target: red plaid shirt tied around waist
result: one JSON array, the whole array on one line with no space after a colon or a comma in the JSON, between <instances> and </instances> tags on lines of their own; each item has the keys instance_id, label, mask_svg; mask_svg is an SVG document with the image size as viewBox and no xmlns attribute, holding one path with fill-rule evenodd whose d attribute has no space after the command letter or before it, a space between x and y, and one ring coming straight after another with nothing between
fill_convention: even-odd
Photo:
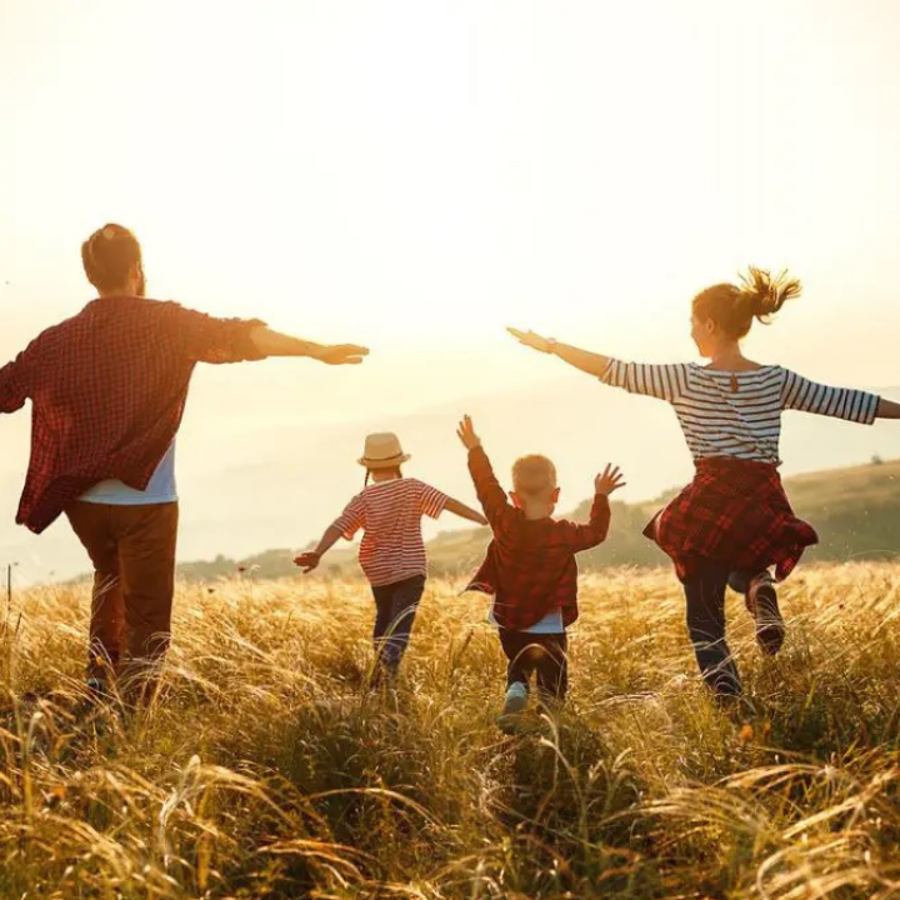
<instances>
[{"instance_id":1,"label":"red plaid shirt tied around waist","mask_svg":"<svg viewBox=\"0 0 900 900\"><path fill-rule=\"evenodd\" d=\"M806 547L818 543L818 536L810 525L796 517L785 494L780 477L774 465L725 457L700 459L693 481L657 515L644 531L645 535L656 542L673 560L679 580L686 581L703 559L720 562L735 570L759 571L774 565L778 581L786 578L796 565Z\"/></svg>"},{"instance_id":2,"label":"red plaid shirt tied around waist","mask_svg":"<svg viewBox=\"0 0 900 900\"><path fill-rule=\"evenodd\" d=\"M560 608L566 627L577 619L577 569L575 554L605 541L610 521L610 509L607 497L599 495L594 498L589 524L581 525L569 521L552 519L528 520L523 511L512 507L494 474L489 459L481 446L469 452L469 468L480 501L493 532L493 539L488 548L485 560L467 588L494 595L494 617L501 627L512 630L522 630L531 627L553 610Z\"/></svg>"},{"instance_id":3,"label":"red plaid shirt tied around waist","mask_svg":"<svg viewBox=\"0 0 900 900\"><path fill-rule=\"evenodd\" d=\"M183 414L191 374L197 362L223 363L262 358L249 336L259 320L218 319L171 303L136 297L108 297L92 301L79 314L41 333L16 359L0 369L0 412L13 412L32 399L31 458L16 520L38 534L51 524L71 502L99 481L116 479L142 491L175 436Z\"/></svg>"}]
</instances>

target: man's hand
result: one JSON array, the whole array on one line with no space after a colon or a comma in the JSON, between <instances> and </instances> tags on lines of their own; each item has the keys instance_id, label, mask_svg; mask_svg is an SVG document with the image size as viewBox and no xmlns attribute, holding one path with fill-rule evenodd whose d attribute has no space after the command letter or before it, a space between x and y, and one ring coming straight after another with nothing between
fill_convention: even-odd
<instances>
[{"instance_id":1,"label":"man's hand","mask_svg":"<svg viewBox=\"0 0 900 900\"><path fill-rule=\"evenodd\" d=\"M329 365L357 365L362 363L364 357L369 354L369 349L361 346L349 344L341 345L326 345L314 355L318 360Z\"/></svg>"},{"instance_id":2,"label":"man's hand","mask_svg":"<svg viewBox=\"0 0 900 900\"><path fill-rule=\"evenodd\" d=\"M475 432L470 416L466 415L460 423L457 432L459 438L468 451L477 447L481 446L481 441Z\"/></svg>"},{"instance_id":3,"label":"man's hand","mask_svg":"<svg viewBox=\"0 0 900 900\"><path fill-rule=\"evenodd\" d=\"M321 556L314 551L308 551L301 554L294 559L294 564L302 568L305 575L311 572L318 567Z\"/></svg>"},{"instance_id":4,"label":"man's hand","mask_svg":"<svg viewBox=\"0 0 900 900\"><path fill-rule=\"evenodd\" d=\"M600 495L607 496L626 485L622 475L618 466L613 467L608 464L603 473L595 478L595 494Z\"/></svg>"},{"instance_id":5,"label":"man's hand","mask_svg":"<svg viewBox=\"0 0 900 900\"><path fill-rule=\"evenodd\" d=\"M506 330L519 341L523 345L544 353L550 353L552 345L550 340L532 331L525 332L509 326Z\"/></svg>"}]
</instances>

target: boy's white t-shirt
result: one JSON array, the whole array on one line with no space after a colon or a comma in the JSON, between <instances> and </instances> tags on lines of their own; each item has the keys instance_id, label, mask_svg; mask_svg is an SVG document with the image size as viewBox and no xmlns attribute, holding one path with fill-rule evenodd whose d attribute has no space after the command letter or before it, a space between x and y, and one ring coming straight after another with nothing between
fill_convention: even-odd
<instances>
[{"instance_id":1,"label":"boy's white t-shirt","mask_svg":"<svg viewBox=\"0 0 900 900\"><path fill-rule=\"evenodd\" d=\"M561 634L565 633L565 627L561 610L558 608L549 612L540 620L528 628L518 630L523 633L540 634ZM496 627L501 627L494 616L493 602L488 615L488 620L490 624Z\"/></svg>"},{"instance_id":2,"label":"boy's white t-shirt","mask_svg":"<svg viewBox=\"0 0 900 900\"><path fill-rule=\"evenodd\" d=\"M78 499L84 502L122 506L133 505L147 505L177 502L178 498L175 476L175 441L173 440L152 475L145 491L140 491L130 487L117 479L110 479L99 482L83 494Z\"/></svg>"}]
</instances>

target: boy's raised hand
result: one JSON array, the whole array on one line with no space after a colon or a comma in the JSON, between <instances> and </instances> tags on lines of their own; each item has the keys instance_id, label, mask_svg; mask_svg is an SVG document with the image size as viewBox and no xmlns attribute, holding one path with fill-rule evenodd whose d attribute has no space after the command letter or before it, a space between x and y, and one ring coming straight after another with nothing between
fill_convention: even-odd
<instances>
[{"instance_id":1,"label":"boy's raised hand","mask_svg":"<svg viewBox=\"0 0 900 900\"><path fill-rule=\"evenodd\" d=\"M626 485L624 478L618 466L613 467L610 463L605 468L604 472L595 478L595 494L600 495L607 496Z\"/></svg>"},{"instance_id":2,"label":"boy's raised hand","mask_svg":"<svg viewBox=\"0 0 900 900\"><path fill-rule=\"evenodd\" d=\"M471 450L477 447L481 446L481 440L475 432L473 424L470 416L465 415L458 427L457 434L463 444L467 450Z\"/></svg>"},{"instance_id":3,"label":"boy's raised hand","mask_svg":"<svg viewBox=\"0 0 900 900\"><path fill-rule=\"evenodd\" d=\"M297 556L294 560L294 564L303 569L304 574L308 574L317 567L321 558L319 554L313 551L307 551Z\"/></svg>"}]
</instances>

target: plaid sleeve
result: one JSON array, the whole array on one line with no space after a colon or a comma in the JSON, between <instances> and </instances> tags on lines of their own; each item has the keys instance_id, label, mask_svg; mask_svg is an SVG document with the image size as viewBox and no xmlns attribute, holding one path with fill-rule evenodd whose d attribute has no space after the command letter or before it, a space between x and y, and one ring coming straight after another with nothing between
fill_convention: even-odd
<instances>
[{"instance_id":1,"label":"plaid sleeve","mask_svg":"<svg viewBox=\"0 0 900 900\"><path fill-rule=\"evenodd\" d=\"M639 394L669 401L674 401L684 394L687 388L687 366L683 364L655 365L634 363L611 359L607 368L600 377L601 381L610 386L621 388L631 393Z\"/></svg>"},{"instance_id":2,"label":"plaid sleeve","mask_svg":"<svg viewBox=\"0 0 900 900\"><path fill-rule=\"evenodd\" d=\"M834 417L862 424L874 424L879 403L879 397L871 393L852 389L831 387L810 381L789 370L785 370L782 391L782 400L783 408Z\"/></svg>"},{"instance_id":3,"label":"plaid sleeve","mask_svg":"<svg viewBox=\"0 0 900 900\"><path fill-rule=\"evenodd\" d=\"M216 364L262 359L266 356L257 349L250 336L255 328L267 324L258 319L243 320L234 318L226 319L219 318L186 308L174 302L162 303L164 319L176 344L184 355L192 361Z\"/></svg>"},{"instance_id":4,"label":"plaid sleeve","mask_svg":"<svg viewBox=\"0 0 900 900\"><path fill-rule=\"evenodd\" d=\"M604 542L607 536L611 518L611 512L609 500L606 495L596 494L591 509L589 524L582 525L564 519L556 523L559 534L563 542L575 553L594 547Z\"/></svg>"},{"instance_id":5,"label":"plaid sleeve","mask_svg":"<svg viewBox=\"0 0 900 900\"><path fill-rule=\"evenodd\" d=\"M15 412L23 406L28 395L28 388L25 375L26 364L24 358L24 354L19 354L16 359L0 369L0 412L7 413Z\"/></svg>"},{"instance_id":6,"label":"plaid sleeve","mask_svg":"<svg viewBox=\"0 0 900 900\"><path fill-rule=\"evenodd\" d=\"M507 500L506 494L496 478L489 459L482 446L478 446L469 451L468 460L468 465L475 489L485 515L494 530L502 526L504 519L512 509Z\"/></svg>"},{"instance_id":7,"label":"plaid sleeve","mask_svg":"<svg viewBox=\"0 0 900 900\"><path fill-rule=\"evenodd\" d=\"M418 482L419 490L419 503L420 513L436 520L443 511L448 501L449 497L435 488L422 482Z\"/></svg>"},{"instance_id":8,"label":"plaid sleeve","mask_svg":"<svg viewBox=\"0 0 900 900\"><path fill-rule=\"evenodd\" d=\"M365 523L365 508L362 494L359 494L349 503L339 518L333 523L333 527L339 529L346 540L352 540L357 531L364 527Z\"/></svg>"}]
</instances>

